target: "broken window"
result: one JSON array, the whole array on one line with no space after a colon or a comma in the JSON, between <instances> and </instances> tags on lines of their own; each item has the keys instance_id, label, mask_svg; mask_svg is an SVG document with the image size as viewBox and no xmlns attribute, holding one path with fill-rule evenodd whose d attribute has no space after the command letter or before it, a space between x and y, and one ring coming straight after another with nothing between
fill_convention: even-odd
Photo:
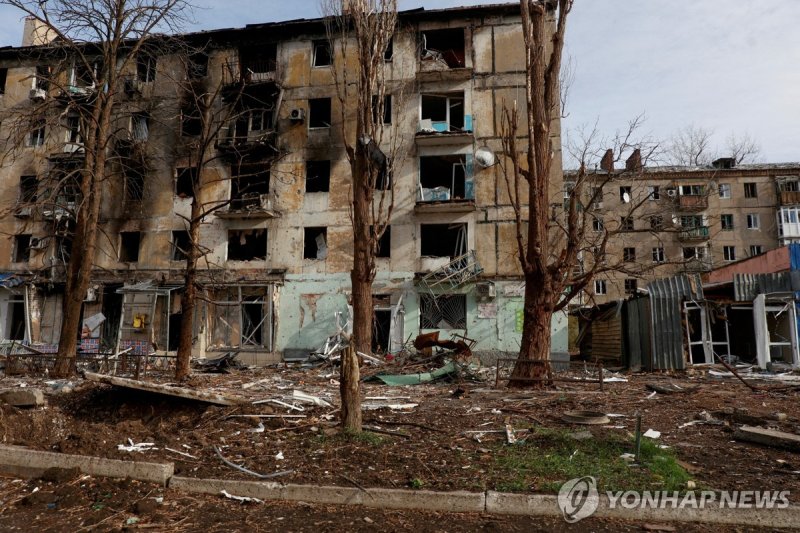
<instances>
[{"instance_id":1,"label":"broken window","mask_svg":"<svg viewBox=\"0 0 800 533\"><path fill-rule=\"evenodd\" d=\"M13 262L18 263L27 263L30 259L30 253L31 235L27 234L22 234L14 236L14 249Z\"/></svg>"},{"instance_id":2,"label":"broken window","mask_svg":"<svg viewBox=\"0 0 800 533\"><path fill-rule=\"evenodd\" d=\"M119 262L129 262L131 263L138 262L141 237L141 232L121 232L120 236Z\"/></svg>"},{"instance_id":3,"label":"broken window","mask_svg":"<svg viewBox=\"0 0 800 533\"><path fill-rule=\"evenodd\" d=\"M266 260L267 256L267 248L268 242L266 229L249 229L245 230L228 230L228 260L244 261L257 260Z\"/></svg>"},{"instance_id":4,"label":"broken window","mask_svg":"<svg viewBox=\"0 0 800 533\"><path fill-rule=\"evenodd\" d=\"M157 60L155 56L150 53L140 51L137 55L136 59L137 71L137 77L139 81L147 83L155 80L157 64Z\"/></svg>"},{"instance_id":5,"label":"broken window","mask_svg":"<svg viewBox=\"0 0 800 533\"><path fill-rule=\"evenodd\" d=\"M0 68L0 95L5 93L5 87L7 79L8 69L6 68Z\"/></svg>"},{"instance_id":6,"label":"broken window","mask_svg":"<svg viewBox=\"0 0 800 533\"><path fill-rule=\"evenodd\" d=\"M66 221L59 225L56 230L56 259L60 260L65 266L68 262L72 252L74 229L74 221L66 218Z\"/></svg>"},{"instance_id":7,"label":"broken window","mask_svg":"<svg viewBox=\"0 0 800 533\"><path fill-rule=\"evenodd\" d=\"M79 60L74 64L71 75L70 85L72 90L90 89L95 87L95 79L99 70L99 65L96 63L88 63L82 60Z\"/></svg>"},{"instance_id":8,"label":"broken window","mask_svg":"<svg viewBox=\"0 0 800 533\"><path fill-rule=\"evenodd\" d=\"M148 113L144 112L136 112L131 117L131 138L135 141L146 141L149 136L149 121L150 117Z\"/></svg>"},{"instance_id":9,"label":"broken window","mask_svg":"<svg viewBox=\"0 0 800 533\"><path fill-rule=\"evenodd\" d=\"M382 109L379 105L379 100L377 95L373 95L372 100L373 121L376 125L381 123L379 116L382 110L383 119L382 123L387 125L392 123L392 99L391 95L384 95Z\"/></svg>"},{"instance_id":10,"label":"broken window","mask_svg":"<svg viewBox=\"0 0 800 533\"><path fill-rule=\"evenodd\" d=\"M257 108L249 108L241 111L237 116L234 122L234 137L236 142L247 142L250 138L250 134L263 132L271 129L272 119L272 113L271 109Z\"/></svg>"},{"instance_id":11,"label":"broken window","mask_svg":"<svg viewBox=\"0 0 800 533\"><path fill-rule=\"evenodd\" d=\"M718 187L719 195L720 199L731 199L731 185L727 183L720 183Z\"/></svg>"},{"instance_id":12,"label":"broken window","mask_svg":"<svg viewBox=\"0 0 800 533\"><path fill-rule=\"evenodd\" d=\"M125 168L124 172L125 180L125 196L127 200L137 202L142 201L144 197L145 179L144 170L137 166L130 166Z\"/></svg>"},{"instance_id":13,"label":"broken window","mask_svg":"<svg viewBox=\"0 0 800 533\"><path fill-rule=\"evenodd\" d=\"M327 128L331 126L331 98L315 98L309 100L309 128Z\"/></svg>"},{"instance_id":14,"label":"broken window","mask_svg":"<svg viewBox=\"0 0 800 533\"><path fill-rule=\"evenodd\" d=\"M189 233L186 231L172 231L172 244L173 248L172 255L172 260L177 261L184 261L188 258L188 254L190 250L191 244Z\"/></svg>"},{"instance_id":15,"label":"broken window","mask_svg":"<svg viewBox=\"0 0 800 533\"><path fill-rule=\"evenodd\" d=\"M598 232L602 232L604 229L604 223L602 218L597 217L593 217L592 221L592 225L593 231Z\"/></svg>"},{"instance_id":16,"label":"broken window","mask_svg":"<svg viewBox=\"0 0 800 533\"><path fill-rule=\"evenodd\" d=\"M20 193L19 198L20 203L32 203L36 202L37 198L38 180L36 175L24 175L20 176L19 189Z\"/></svg>"},{"instance_id":17,"label":"broken window","mask_svg":"<svg viewBox=\"0 0 800 533\"><path fill-rule=\"evenodd\" d=\"M80 116L71 114L66 117L66 122L65 126L67 131L66 132L65 142L68 144L73 145L75 150L79 149L82 142L80 128Z\"/></svg>"},{"instance_id":18,"label":"broken window","mask_svg":"<svg viewBox=\"0 0 800 533\"><path fill-rule=\"evenodd\" d=\"M648 186L648 196L649 200L654 201L660 200L660 187L658 186Z\"/></svg>"},{"instance_id":19,"label":"broken window","mask_svg":"<svg viewBox=\"0 0 800 533\"><path fill-rule=\"evenodd\" d=\"M202 135L203 125L202 117L200 111L196 105L192 103L185 103L181 110L181 136L191 136L195 137Z\"/></svg>"},{"instance_id":20,"label":"broken window","mask_svg":"<svg viewBox=\"0 0 800 533\"><path fill-rule=\"evenodd\" d=\"M631 294L636 292L638 287L638 280L634 278L626 278L624 281L624 290L626 294Z\"/></svg>"},{"instance_id":21,"label":"broken window","mask_svg":"<svg viewBox=\"0 0 800 533\"><path fill-rule=\"evenodd\" d=\"M421 60L435 62L445 65L450 68L465 68L465 33L463 28L454 28L452 29L430 30L422 33L421 38Z\"/></svg>"},{"instance_id":22,"label":"broken window","mask_svg":"<svg viewBox=\"0 0 800 533\"><path fill-rule=\"evenodd\" d=\"M241 74L248 83L256 82L266 77L262 75L275 72L277 68L277 43L268 43L258 46L240 48L239 53L241 64Z\"/></svg>"},{"instance_id":23,"label":"broken window","mask_svg":"<svg viewBox=\"0 0 800 533\"><path fill-rule=\"evenodd\" d=\"M45 140L45 119L40 119L33 122L32 128L27 138L28 146L34 147L38 147L43 145Z\"/></svg>"},{"instance_id":24,"label":"broken window","mask_svg":"<svg viewBox=\"0 0 800 533\"><path fill-rule=\"evenodd\" d=\"M375 256L379 258L389 258L391 255L391 226L387 226L378 241L378 244Z\"/></svg>"},{"instance_id":25,"label":"broken window","mask_svg":"<svg viewBox=\"0 0 800 533\"><path fill-rule=\"evenodd\" d=\"M270 192L270 170L268 165L264 163L258 164L242 164L231 166L231 210L254 209L265 208L265 198Z\"/></svg>"},{"instance_id":26,"label":"broken window","mask_svg":"<svg viewBox=\"0 0 800 533\"><path fill-rule=\"evenodd\" d=\"M744 183L744 198L758 198L757 183Z\"/></svg>"},{"instance_id":27,"label":"broken window","mask_svg":"<svg viewBox=\"0 0 800 533\"><path fill-rule=\"evenodd\" d=\"M661 263L665 262L665 252L663 247L653 247L652 250L652 258L654 263Z\"/></svg>"},{"instance_id":28,"label":"broken window","mask_svg":"<svg viewBox=\"0 0 800 533\"><path fill-rule=\"evenodd\" d=\"M465 101L463 92L449 94L421 94L421 117L420 131L450 132L457 131L472 131L471 116L465 115Z\"/></svg>"},{"instance_id":29,"label":"broken window","mask_svg":"<svg viewBox=\"0 0 800 533\"><path fill-rule=\"evenodd\" d=\"M44 91L49 91L49 86L51 74L51 67L47 65L37 65L36 70L33 86L34 89L38 89Z\"/></svg>"},{"instance_id":30,"label":"broken window","mask_svg":"<svg viewBox=\"0 0 800 533\"><path fill-rule=\"evenodd\" d=\"M224 348L261 349L272 350L272 342L274 327L273 322L272 287L252 287L240 286L216 291L209 316L210 326L210 345L215 348Z\"/></svg>"},{"instance_id":31,"label":"broken window","mask_svg":"<svg viewBox=\"0 0 800 533\"><path fill-rule=\"evenodd\" d=\"M21 295L12 295L8 301L7 320L5 332L5 338L8 340L16 340L21 341L25 340L26 327L25 306L24 297Z\"/></svg>"},{"instance_id":32,"label":"broken window","mask_svg":"<svg viewBox=\"0 0 800 533\"><path fill-rule=\"evenodd\" d=\"M760 245L751 245L750 248L750 257L760 255L763 253L763 247Z\"/></svg>"},{"instance_id":33,"label":"broken window","mask_svg":"<svg viewBox=\"0 0 800 533\"><path fill-rule=\"evenodd\" d=\"M455 155L453 156L429 156L420 158L420 177L418 193L420 202L461 200L474 200L474 189L471 172L468 168L468 161L465 155Z\"/></svg>"},{"instance_id":34,"label":"broken window","mask_svg":"<svg viewBox=\"0 0 800 533\"><path fill-rule=\"evenodd\" d=\"M322 260L326 259L328 251L327 244L327 227L306 227L304 230L304 259L317 259Z\"/></svg>"},{"instance_id":35,"label":"broken window","mask_svg":"<svg viewBox=\"0 0 800 533\"><path fill-rule=\"evenodd\" d=\"M180 198L194 198L195 188L198 182L198 171L197 167L184 167L176 169L176 176L175 195Z\"/></svg>"},{"instance_id":36,"label":"broken window","mask_svg":"<svg viewBox=\"0 0 800 533\"><path fill-rule=\"evenodd\" d=\"M466 295L461 294L451 295L438 295L420 294L420 329L466 329Z\"/></svg>"},{"instance_id":37,"label":"broken window","mask_svg":"<svg viewBox=\"0 0 800 533\"><path fill-rule=\"evenodd\" d=\"M306 181L305 190L307 193L320 192L328 192L330 185L331 162L328 159L323 161L306 161Z\"/></svg>"},{"instance_id":38,"label":"broken window","mask_svg":"<svg viewBox=\"0 0 800 533\"><path fill-rule=\"evenodd\" d=\"M697 247L686 247L682 248L683 256L684 260L704 260L707 256L707 248L703 246L699 246Z\"/></svg>"},{"instance_id":39,"label":"broken window","mask_svg":"<svg viewBox=\"0 0 800 533\"><path fill-rule=\"evenodd\" d=\"M653 230L659 230L663 229L664 224L663 215L654 215L649 217L650 227Z\"/></svg>"},{"instance_id":40,"label":"broken window","mask_svg":"<svg viewBox=\"0 0 800 533\"><path fill-rule=\"evenodd\" d=\"M394 47L394 39L393 37L388 40L386 49L384 53L384 61L392 61L393 57Z\"/></svg>"},{"instance_id":41,"label":"broken window","mask_svg":"<svg viewBox=\"0 0 800 533\"><path fill-rule=\"evenodd\" d=\"M420 229L421 233L421 256L426 257L449 257L454 258L459 257L467 252L467 224L460 223L458 224L422 224Z\"/></svg>"},{"instance_id":42,"label":"broken window","mask_svg":"<svg viewBox=\"0 0 800 533\"><path fill-rule=\"evenodd\" d=\"M316 67L330 66L332 63L332 53L329 41L326 39L322 40L316 40L312 42L313 50L312 66Z\"/></svg>"},{"instance_id":43,"label":"broken window","mask_svg":"<svg viewBox=\"0 0 800 533\"><path fill-rule=\"evenodd\" d=\"M628 262L636 262L636 251L635 247L623 247L623 261Z\"/></svg>"},{"instance_id":44,"label":"broken window","mask_svg":"<svg viewBox=\"0 0 800 533\"><path fill-rule=\"evenodd\" d=\"M189 79L198 79L205 78L208 73L209 55L202 51L198 51L189 55L187 62L187 75Z\"/></svg>"},{"instance_id":45,"label":"broken window","mask_svg":"<svg viewBox=\"0 0 800 533\"><path fill-rule=\"evenodd\" d=\"M625 203L629 203L631 200L631 190L632 190L630 186L620 186L619 189L619 197L621 202Z\"/></svg>"}]
</instances>

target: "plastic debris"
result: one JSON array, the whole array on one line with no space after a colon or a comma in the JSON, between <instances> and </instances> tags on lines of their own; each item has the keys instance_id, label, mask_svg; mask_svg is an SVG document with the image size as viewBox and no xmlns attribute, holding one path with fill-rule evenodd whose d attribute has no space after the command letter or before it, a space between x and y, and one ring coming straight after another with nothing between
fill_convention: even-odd
<instances>
[{"instance_id":1,"label":"plastic debris","mask_svg":"<svg viewBox=\"0 0 800 533\"><path fill-rule=\"evenodd\" d=\"M117 445L118 450L122 451L133 452L144 452L152 450L157 450L153 443L149 442L138 443L134 443L132 439L128 438L128 445L122 444Z\"/></svg>"},{"instance_id":2,"label":"plastic debris","mask_svg":"<svg viewBox=\"0 0 800 533\"><path fill-rule=\"evenodd\" d=\"M251 497L246 497L233 495L229 493L225 490L221 490L221 494L227 498L244 503L264 503L264 501L260 499Z\"/></svg>"},{"instance_id":3,"label":"plastic debris","mask_svg":"<svg viewBox=\"0 0 800 533\"><path fill-rule=\"evenodd\" d=\"M657 439L661 437L661 432L652 429L648 429L643 435L645 437L653 439Z\"/></svg>"}]
</instances>

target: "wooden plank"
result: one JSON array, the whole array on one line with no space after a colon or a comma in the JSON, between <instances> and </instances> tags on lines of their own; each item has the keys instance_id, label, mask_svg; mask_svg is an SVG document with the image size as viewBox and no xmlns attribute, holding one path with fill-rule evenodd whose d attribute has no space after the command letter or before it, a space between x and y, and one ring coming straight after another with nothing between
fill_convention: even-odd
<instances>
[{"instance_id":1,"label":"wooden plank","mask_svg":"<svg viewBox=\"0 0 800 533\"><path fill-rule=\"evenodd\" d=\"M160 394L224 406L238 405L247 401L245 398L206 391L199 391L186 388L163 385L155 383L87 372L84 376L87 380L95 382L109 384L114 386Z\"/></svg>"},{"instance_id":2,"label":"wooden plank","mask_svg":"<svg viewBox=\"0 0 800 533\"><path fill-rule=\"evenodd\" d=\"M736 440L756 443L772 447L787 449L793 451L800 452L800 435L755 427L747 426L742 426L733 434Z\"/></svg>"}]
</instances>

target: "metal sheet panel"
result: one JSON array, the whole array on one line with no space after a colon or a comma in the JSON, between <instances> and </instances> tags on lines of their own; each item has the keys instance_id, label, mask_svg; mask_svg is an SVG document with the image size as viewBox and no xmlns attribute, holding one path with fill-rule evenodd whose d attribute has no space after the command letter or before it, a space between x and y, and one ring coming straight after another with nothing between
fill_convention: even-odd
<instances>
[{"instance_id":1,"label":"metal sheet panel","mask_svg":"<svg viewBox=\"0 0 800 533\"><path fill-rule=\"evenodd\" d=\"M797 290L794 279L798 277L791 272L780 272L782 273L756 274L748 274L746 273L734 275L734 292L735 300L741 302L754 300L759 294L788 293Z\"/></svg>"},{"instance_id":2,"label":"metal sheet panel","mask_svg":"<svg viewBox=\"0 0 800 533\"><path fill-rule=\"evenodd\" d=\"M647 288L650 294L651 304L650 314L652 331L651 344L653 369L684 369L686 365L684 355L682 317L682 301L687 300L703 300L702 284L699 274L683 274L670 278L656 280L650 283Z\"/></svg>"}]
</instances>

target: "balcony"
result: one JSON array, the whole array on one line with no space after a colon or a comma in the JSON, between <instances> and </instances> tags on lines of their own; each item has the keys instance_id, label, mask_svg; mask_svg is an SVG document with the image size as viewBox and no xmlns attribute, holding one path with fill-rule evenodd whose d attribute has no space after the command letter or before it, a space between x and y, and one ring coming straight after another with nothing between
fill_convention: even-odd
<instances>
[{"instance_id":1,"label":"balcony","mask_svg":"<svg viewBox=\"0 0 800 533\"><path fill-rule=\"evenodd\" d=\"M216 212L217 218L228 219L270 219L280 216L278 212L273 208L271 195L265 194L250 193L248 194L242 194L240 197L232 199L227 209L222 209Z\"/></svg>"},{"instance_id":2,"label":"balcony","mask_svg":"<svg viewBox=\"0 0 800 533\"><path fill-rule=\"evenodd\" d=\"M800 207L783 207L777 212L778 232L780 238L793 239L800 238Z\"/></svg>"},{"instance_id":3,"label":"balcony","mask_svg":"<svg viewBox=\"0 0 800 533\"><path fill-rule=\"evenodd\" d=\"M255 159L266 157L277 154L277 150L276 146L277 136L275 130L264 130L260 131L252 131L242 134L236 134L220 139L216 144L216 148L225 155L232 156L237 158L247 155Z\"/></svg>"},{"instance_id":4,"label":"balcony","mask_svg":"<svg viewBox=\"0 0 800 533\"><path fill-rule=\"evenodd\" d=\"M705 195L680 195L677 202L679 210L688 211L701 211L708 208L708 197Z\"/></svg>"},{"instance_id":5,"label":"balcony","mask_svg":"<svg viewBox=\"0 0 800 533\"><path fill-rule=\"evenodd\" d=\"M709 227L705 226L701 226L692 228L682 229L678 234L678 240L683 242L700 241L708 240L710 238Z\"/></svg>"},{"instance_id":6,"label":"balcony","mask_svg":"<svg viewBox=\"0 0 800 533\"><path fill-rule=\"evenodd\" d=\"M780 191L780 205L800 205L800 191Z\"/></svg>"}]
</instances>

